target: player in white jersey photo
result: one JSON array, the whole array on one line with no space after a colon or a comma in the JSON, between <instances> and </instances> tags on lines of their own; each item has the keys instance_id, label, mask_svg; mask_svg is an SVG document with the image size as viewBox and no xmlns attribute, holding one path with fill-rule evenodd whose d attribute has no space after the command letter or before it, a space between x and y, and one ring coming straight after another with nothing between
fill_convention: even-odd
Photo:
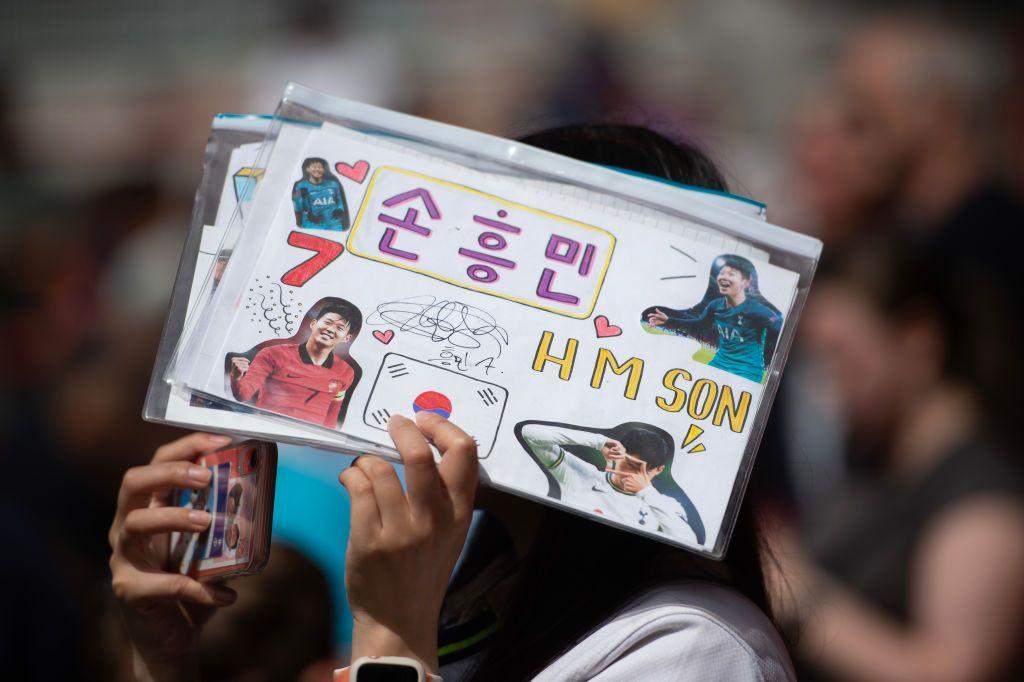
<instances>
[{"instance_id":1,"label":"player in white jersey photo","mask_svg":"<svg viewBox=\"0 0 1024 682\"><path fill-rule=\"evenodd\" d=\"M530 421L517 424L516 434L522 444L549 476L550 496L568 503L575 507L647 530L656 530L679 540L702 544L705 538L704 528L696 509L669 474L673 451L673 440L663 429L640 423L626 423L610 429L591 429L562 424Z\"/></svg>"}]
</instances>

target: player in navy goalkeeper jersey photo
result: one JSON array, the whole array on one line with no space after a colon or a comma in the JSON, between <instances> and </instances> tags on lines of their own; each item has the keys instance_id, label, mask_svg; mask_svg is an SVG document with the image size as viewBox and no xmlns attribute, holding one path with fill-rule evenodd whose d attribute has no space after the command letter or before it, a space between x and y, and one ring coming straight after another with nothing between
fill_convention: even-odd
<instances>
[{"instance_id":1,"label":"player in navy goalkeeper jersey photo","mask_svg":"<svg viewBox=\"0 0 1024 682\"><path fill-rule=\"evenodd\" d=\"M306 158L302 165L303 178L293 184L292 197L296 226L302 228L334 230L344 231L350 227L349 215L344 191L340 182L328 169L328 164L324 159L317 157Z\"/></svg>"},{"instance_id":2,"label":"player in navy goalkeeper jersey photo","mask_svg":"<svg viewBox=\"0 0 1024 682\"><path fill-rule=\"evenodd\" d=\"M689 336L717 349L707 364L758 383L763 383L766 366L770 362L783 322L783 314L759 293L756 281L756 271L752 263L744 257L726 254L716 258L712 266L709 288L704 298L698 305L686 310L675 310L662 306L650 307L642 313L642 321L650 326Z\"/></svg>"}]
</instances>

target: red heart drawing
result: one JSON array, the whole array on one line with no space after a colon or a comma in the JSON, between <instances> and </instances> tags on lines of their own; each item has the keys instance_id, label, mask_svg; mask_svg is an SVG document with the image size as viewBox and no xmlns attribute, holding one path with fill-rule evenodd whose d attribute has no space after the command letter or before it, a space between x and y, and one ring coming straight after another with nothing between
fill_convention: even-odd
<instances>
[{"instance_id":1,"label":"red heart drawing","mask_svg":"<svg viewBox=\"0 0 1024 682\"><path fill-rule=\"evenodd\" d=\"M394 337L395 331L390 329L384 332L377 330L373 331L373 335L377 340L386 345L389 344Z\"/></svg>"},{"instance_id":2,"label":"red heart drawing","mask_svg":"<svg viewBox=\"0 0 1024 682\"><path fill-rule=\"evenodd\" d=\"M601 315L594 318L594 324L596 332L598 338L612 337L621 335L622 331L621 327L610 324L608 317Z\"/></svg>"},{"instance_id":3,"label":"red heart drawing","mask_svg":"<svg viewBox=\"0 0 1024 682\"><path fill-rule=\"evenodd\" d=\"M358 183L362 183L365 179L370 167L369 163L365 160L361 160L352 165L341 162L335 163L335 170L341 175Z\"/></svg>"}]
</instances>

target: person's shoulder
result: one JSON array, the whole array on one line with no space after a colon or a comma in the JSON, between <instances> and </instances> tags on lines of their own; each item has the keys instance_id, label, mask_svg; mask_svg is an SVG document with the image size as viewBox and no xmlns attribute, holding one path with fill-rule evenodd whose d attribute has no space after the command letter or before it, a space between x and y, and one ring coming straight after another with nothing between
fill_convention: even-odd
<instances>
[{"instance_id":1,"label":"person's shoulder","mask_svg":"<svg viewBox=\"0 0 1024 682\"><path fill-rule=\"evenodd\" d=\"M746 300L746 306L749 312L755 313L767 317L778 315L777 311L775 310L763 300L753 296L749 296Z\"/></svg>"},{"instance_id":2,"label":"person's shoulder","mask_svg":"<svg viewBox=\"0 0 1024 682\"><path fill-rule=\"evenodd\" d=\"M352 364L348 359L337 354L334 354L334 366L336 373L349 377L354 376L355 370Z\"/></svg>"},{"instance_id":3,"label":"person's shoulder","mask_svg":"<svg viewBox=\"0 0 1024 682\"><path fill-rule=\"evenodd\" d=\"M678 499L669 494L660 490L652 484L637 494L642 494L644 500L649 503L653 501L662 507L669 507L672 511L683 512L685 516L685 511Z\"/></svg>"},{"instance_id":4,"label":"person's shoulder","mask_svg":"<svg viewBox=\"0 0 1024 682\"><path fill-rule=\"evenodd\" d=\"M278 343L264 347L255 354L258 356L262 355L270 358L279 359L287 357L297 352L297 347L295 344L281 343Z\"/></svg>"},{"instance_id":5,"label":"person's shoulder","mask_svg":"<svg viewBox=\"0 0 1024 682\"><path fill-rule=\"evenodd\" d=\"M1024 469L1012 454L1006 444L980 436L959 448L937 465L922 487L922 491L933 500L941 500L947 507L962 499L972 499L986 495L1009 498L1024 505Z\"/></svg>"},{"instance_id":6,"label":"person's shoulder","mask_svg":"<svg viewBox=\"0 0 1024 682\"><path fill-rule=\"evenodd\" d=\"M723 586L701 581L687 581L657 587L646 592L628 604L549 668L537 680L597 677L601 673L615 671L615 679L630 677L653 680L740 679L759 680L791 680L795 678L786 646L772 623L760 609L738 592Z\"/></svg>"},{"instance_id":7,"label":"person's shoulder","mask_svg":"<svg viewBox=\"0 0 1024 682\"><path fill-rule=\"evenodd\" d=\"M780 647L785 648L773 624L760 608L739 592L726 586L701 580L692 580L673 583L652 588L627 605L621 612L626 615L649 613L651 609L662 609L669 613L684 614L715 629L727 631L746 641L752 632L768 633L775 638ZM756 641L748 642L752 647L761 646L765 641L755 637Z\"/></svg>"}]
</instances>

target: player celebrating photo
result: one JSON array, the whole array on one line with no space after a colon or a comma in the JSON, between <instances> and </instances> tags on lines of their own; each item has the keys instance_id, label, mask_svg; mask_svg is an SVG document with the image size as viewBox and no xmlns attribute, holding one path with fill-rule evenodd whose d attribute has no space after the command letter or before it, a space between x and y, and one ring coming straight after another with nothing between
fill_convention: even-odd
<instances>
[{"instance_id":1,"label":"player celebrating photo","mask_svg":"<svg viewBox=\"0 0 1024 682\"><path fill-rule=\"evenodd\" d=\"M702 544L705 540L703 525L692 503L667 473L674 452L671 435L656 427L640 423L626 423L607 430L594 430L547 422L529 421L518 424L515 431L518 440L550 477L549 496L601 515L648 529L652 528L680 540ZM653 482L663 476L659 490Z\"/></svg>"},{"instance_id":2,"label":"player celebrating photo","mask_svg":"<svg viewBox=\"0 0 1024 682\"><path fill-rule=\"evenodd\" d=\"M293 184L292 196L296 226L302 228L334 230L343 231L349 229L349 217L344 192L340 182L328 169L328 164L324 159L317 157L306 158L302 165L303 178Z\"/></svg>"},{"instance_id":3,"label":"player celebrating photo","mask_svg":"<svg viewBox=\"0 0 1024 682\"><path fill-rule=\"evenodd\" d=\"M766 367L770 362L783 322L783 314L758 292L756 270L750 261L740 256L727 254L717 257L712 264L708 289L702 301L695 307L685 310L676 310L663 306L650 307L641 314L648 331L658 328L685 335L717 349L707 364L758 383L763 383Z\"/></svg>"},{"instance_id":4,"label":"player celebrating photo","mask_svg":"<svg viewBox=\"0 0 1024 682\"><path fill-rule=\"evenodd\" d=\"M226 360L231 391L236 399L266 410L332 428L338 428L342 422L351 392L361 375L361 370L346 350L342 351L358 335L363 315L350 302L337 298L324 298L315 305L298 335L289 340L264 343L244 354L229 354Z\"/></svg>"}]
</instances>

